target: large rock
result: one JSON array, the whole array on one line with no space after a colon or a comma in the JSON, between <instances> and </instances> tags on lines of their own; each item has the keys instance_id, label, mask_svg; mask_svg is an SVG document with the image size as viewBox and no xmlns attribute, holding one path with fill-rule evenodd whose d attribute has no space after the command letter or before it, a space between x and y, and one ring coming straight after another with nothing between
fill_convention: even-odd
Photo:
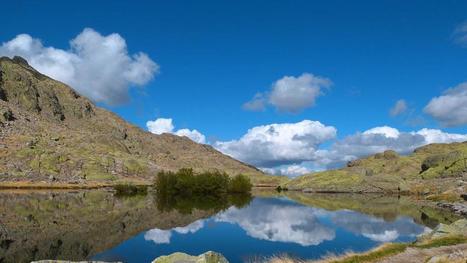
<instances>
[{"instance_id":1,"label":"large rock","mask_svg":"<svg viewBox=\"0 0 467 263\"><path fill-rule=\"evenodd\" d=\"M198 256L194 256L183 253L178 252L165 256L161 256L155 259L152 263L228 263L227 259L221 254L216 252L210 251L207 252L202 254Z\"/></svg>"},{"instance_id":2,"label":"large rock","mask_svg":"<svg viewBox=\"0 0 467 263\"><path fill-rule=\"evenodd\" d=\"M467 219L461 219L449 225L443 224L442 223L437 226L432 232L428 234L423 235L418 239L429 239L436 238L453 235L460 235L467 236Z\"/></svg>"}]
</instances>

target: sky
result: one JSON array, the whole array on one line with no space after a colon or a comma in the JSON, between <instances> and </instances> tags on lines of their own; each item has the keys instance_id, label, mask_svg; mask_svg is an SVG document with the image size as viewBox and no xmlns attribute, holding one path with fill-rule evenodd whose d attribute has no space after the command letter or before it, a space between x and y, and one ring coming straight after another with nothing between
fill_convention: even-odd
<instances>
[{"instance_id":1,"label":"sky","mask_svg":"<svg viewBox=\"0 0 467 263\"><path fill-rule=\"evenodd\" d=\"M209 144L224 153L273 173L294 176L313 171L340 167L350 160L389 149L406 154L427 143L467 141L467 1L257 1L102 1L18 1L2 2L0 21L0 55L9 56L20 55L39 71L68 84L101 106L115 112L131 123L157 134L168 132L188 137L197 142Z\"/></svg>"}]
</instances>

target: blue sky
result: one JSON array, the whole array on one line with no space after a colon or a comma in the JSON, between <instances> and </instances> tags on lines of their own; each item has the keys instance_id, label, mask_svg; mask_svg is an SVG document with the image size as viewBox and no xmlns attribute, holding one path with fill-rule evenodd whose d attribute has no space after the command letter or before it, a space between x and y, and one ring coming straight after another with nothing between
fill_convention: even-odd
<instances>
[{"instance_id":1,"label":"blue sky","mask_svg":"<svg viewBox=\"0 0 467 263\"><path fill-rule=\"evenodd\" d=\"M261 125L288 123L298 123L304 120L318 121L325 126L335 127L335 134L306 141L304 145L315 150L305 154L315 157L286 160L274 156L265 162L250 161L255 165L273 168L278 166L297 165L320 169L341 163L348 158L359 157L383 148L366 143L367 150L339 157L339 162L331 161L323 163L317 159L324 158L319 151L329 151L333 146L348 143L347 138L376 127L389 126L401 132L415 132L425 128L440 129L443 133L465 135L467 124L467 111L462 101L444 110L434 105L431 111L423 110L433 98L439 97L449 88L457 87L467 80L467 53L466 42L467 1L147 1L136 4L132 1L78 1L73 4L61 1L7 1L2 4L2 15L0 19L0 43L7 43L23 33L41 41L43 46L70 51L70 41L89 28L104 37L116 32L125 42L129 56L143 52L158 66L153 68L153 79L142 78L127 80L123 85L129 87L128 102L114 105L102 99L99 104L117 113L127 120L145 129L147 121L170 117L175 131L184 128L197 130L205 136L207 141L226 153L245 161L249 161L241 151L251 151L252 145L240 150L238 145L222 146L222 142L240 139L249 129ZM275 82L287 76L297 79L305 73L330 82L328 88L313 82L304 84L304 88L318 89L320 95L314 96L311 103L292 113L270 102ZM263 94L265 110L261 111L249 111L241 107L259 92ZM398 100L403 100L403 106L396 117L388 113ZM459 141L465 138L448 139L426 139L425 143ZM461 86L454 97L467 98L467 87ZM379 143L384 148L396 148L402 153L410 150L395 147L393 143ZM456 120L447 120L453 112L457 112ZM11 50L3 49L4 55L14 55ZM377 134L392 138L386 131ZM423 143L416 141L410 149ZM139 82L145 82L138 88L133 88Z\"/></svg>"}]
</instances>

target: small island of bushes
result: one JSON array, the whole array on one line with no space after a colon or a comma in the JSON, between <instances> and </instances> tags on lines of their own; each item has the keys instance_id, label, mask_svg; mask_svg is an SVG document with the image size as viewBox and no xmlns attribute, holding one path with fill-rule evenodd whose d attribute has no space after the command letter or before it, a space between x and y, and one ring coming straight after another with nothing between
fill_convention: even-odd
<instances>
[{"instance_id":1,"label":"small island of bushes","mask_svg":"<svg viewBox=\"0 0 467 263\"><path fill-rule=\"evenodd\" d=\"M195 173L191 168L183 168L176 172L166 171L159 172L156 178L155 185L157 192L166 194L183 196L200 195L218 195L238 193L239 194L251 193L252 185L248 177L240 174L233 177L230 177L225 173L218 171L208 171L199 173Z\"/></svg>"}]
</instances>

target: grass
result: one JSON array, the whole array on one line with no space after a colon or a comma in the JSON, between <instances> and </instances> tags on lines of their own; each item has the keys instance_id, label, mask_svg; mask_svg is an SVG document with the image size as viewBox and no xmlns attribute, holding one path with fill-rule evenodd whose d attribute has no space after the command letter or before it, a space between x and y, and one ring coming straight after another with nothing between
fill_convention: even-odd
<instances>
[{"instance_id":1,"label":"grass","mask_svg":"<svg viewBox=\"0 0 467 263\"><path fill-rule=\"evenodd\" d=\"M356 254L352 255L352 254L347 255L342 259L330 260L329 263L353 263L368 262L372 262L378 259L397 254L403 252L409 246L406 244L395 244L391 243L383 245L372 251L364 254Z\"/></svg>"},{"instance_id":2,"label":"grass","mask_svg":"<svg viewBox=\"0 0 467 263\"><path fill-rule=\"evenodd\" d=\"M309 261L310 263L314 262L318 263L352 263L375 262L387 257L396 255L403 252L408 248L428 249L467 243L467 237L461 236L448 236L430 240L422 243L390 243L384 244L371 251L361 254L357 254L350 252L340 256L329 256L317 261ZM286 256L277 256L279 257L274 257L267 260L268 263L282 263L307 262L298 259L294 259Z\"/></svg>"}]
</instances>

